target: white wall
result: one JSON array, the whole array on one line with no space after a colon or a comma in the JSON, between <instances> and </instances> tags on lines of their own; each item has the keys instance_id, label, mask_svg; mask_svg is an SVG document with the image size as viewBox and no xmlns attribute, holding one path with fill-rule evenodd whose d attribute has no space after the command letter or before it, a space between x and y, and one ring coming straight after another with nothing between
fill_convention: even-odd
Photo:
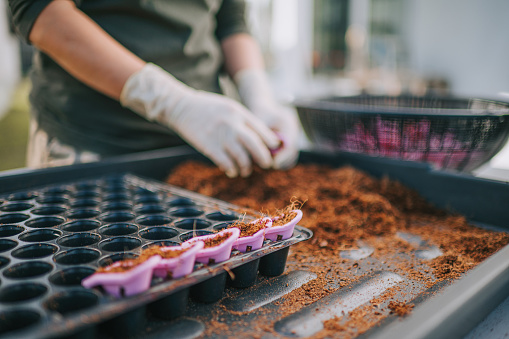
<instances>
[{"instance_id":1,"label":"white wall","mask_svg":"<svg viewBox=\"0 0 509 339\"><path fill-rule=\"evenodd\" d=\"M449 83L454 93L459 94L485 96L494 96L501 92L509 92L509 21L507 17L509 13L509 0L407 0L411 3L409 7L409 17L413 18L409 23L408 43L411 67L424 76L440 76L445 78Z\"/></svg>"},{"instance_id":2,"label":"white wall","mask_svg":"<svg viewBox=\"0 0 509 339\"><path fill-rule=\"evenodd\" d=\"M501 92L509 93L509 0L402 0L405 14L400 20L404 28L402 34L408 56L408 64L412 71L423 77L441 77L448 81L454 93L460 95L495 96ZM310 90L309 85L317 80L310 73L310 57L312 42L312 20L313 0L249 0L253 3L270 3L273 8L272 26L267 35L272 39L270 48L274 58L271 71L276 84L290 92L297 95ZM365 26L369 11L369 0L352 0L351 24ZM326 89L317 87L318 92Z\"/></svg>"},{"instance_id":3,"label":"white wall","mask_svg":"<svg viewBox=\"0 0 509 339\"><path fill-rule=\"evenodd\" d=\"M0 0L0 120L10 105L11 98L20 76L19 46L16 39L9 31L6 9L8 8L5 0Z\"/></svg>"}]
</instances>

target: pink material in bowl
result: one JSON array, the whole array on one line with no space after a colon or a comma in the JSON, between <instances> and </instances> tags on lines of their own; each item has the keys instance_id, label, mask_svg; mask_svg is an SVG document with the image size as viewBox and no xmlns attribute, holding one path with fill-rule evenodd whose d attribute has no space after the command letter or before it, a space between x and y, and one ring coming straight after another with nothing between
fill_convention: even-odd
<instances>
[{"instance_id":1,"label":"pink material in bowl","mask_svg":"<svg viewBox=\"0 0 509 339\"><path fill-rule=\"evenodd\" d=\"M228 228L230 229L225 229L217 233L208 235L201 236L189 239L184 243L194 243L198 241L206 242L208 239L212 239L218 237L228 234L230 236L220 244L216 246L202 249L197 253L196 257L196 261L208 265L221 262L229 259L230 257L233 244L238 238L240 234L240 230L236 228Z\"/></svg>"},{"instance_id":2,"label":"pink material in bowl","mask_svg":"<svg viewBox=\"0 0 509 339\"><path fill-rule=\"evenodd\" d=\"M280 132L275 132L280 141L280 143L277 147L273 149L269 149L270 153L272 157L276 156L285 146L285 139Z\"/></svg>"},{"instance_id":3,"label":"pink material in bowl","mask_svg":"<svg viewBox=\"0 0 509 339\"><path fill-rule=\"evenodd\" d=\"M289 222L284 225L268 227L265 231L265 238L273 241L277 241L284 240L290 238L293 234L294 229L297 223L301 220L303 215L301 210L294 210L289 212L295 212L297 215ZM277 217L272 219L273 222L279 218Z\"/></svg>"},{"instance_id":4,"label":"pink material in bowl","mask_svg":"<svg viewBox=\"0 0 509 339\"><path fill-rule=\"evenodd\" d=\"M265 224L265 227L254 234L250 236L240 237L235 241L233 245L233 249L239 250L240 252L244 253L256 250L263 246L265 232L266 228L272 226L272 220L269 218L258 219L253 221L252 223L260 222Z\"/></svg>"},{"instance_id":5,"label":"pink material in bowl","mask_svg":"<svg viewBox=\"0 0 509 339\"><path fill-rule=\"evenodd\" d=\"M116 297L130 296L149 290L151 282L154 268L158 265L162 258L159 255L151 257L142 263L124 272L102 272L93 274L82 281L82 285L87 288L92 288L98 286L102 286L106 292ZM112 268L121 265L121 262L116 262L108 266Z\"/></svg>"},{"instance_id":6,"label":"pink material in bowl","mask_svg":"<svg viewBox=\"0 0 509 339\"><path fill-rule=\"evenodd\" d=\"M172 246L162 247L160 251L174 251L186 249L186 251L176 257L167 259L163 258L161 260L154 269L154 275L161 278L165 278L169 276L173 279L179 278L191 273L193 270L197 253L204 248L204 244L202 241L196 241L192 243L185 243L179 246Z\"/></svg>"}]
</instances>

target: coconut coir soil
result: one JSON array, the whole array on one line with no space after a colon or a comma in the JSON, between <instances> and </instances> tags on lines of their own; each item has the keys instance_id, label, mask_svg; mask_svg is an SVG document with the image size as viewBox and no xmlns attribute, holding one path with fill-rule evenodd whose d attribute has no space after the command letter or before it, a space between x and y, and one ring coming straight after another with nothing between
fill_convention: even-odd
<instances>
[{"instance_id":1,"label":"coconut coir soil","mask_svg":"<svg viewBox=\"0 0 509 339\"><path fill-rule=\"evenodd\" d=\"M141 251L141 254L137 258L133 259L129 259L121 260L107 266L98 268L96 273L120 273L128 271L134 268L144 262L150 258L155 255L159 255L164 259L170 259L175 258L179 256L189 249L170 249L164 250L164 247L158 246L151 246Z\"/></svg>"},{"instance_id":2,"label":"coconut coir soil","mask_svg":"<svg viewBox=\"0 0 509 339\"><path fill-rule=\"evenodd\" d=\"M218 235L211 237L207 238L203 240L204 244L204 248L212 248L218 246L226 241L231 235L230 233L226 233L224 234Z\"/></svg>"},{"instance_id":3,"label":"coconut coir soil","mask_svg":"<svg viewBox=\"0 0 509 339\"><path fill-rule=\"evenodd\" d=\"M143 262L137 258L135 259L128 259L116 262L113 264L103 267L98 268L95 273L120 273L128 271L134 268Z\"/></svg>"},{"instance_id":4,"label":"coconut coir soil","mask_svg":"<svg viewBox=\"0 0 509 339\"><path fill-rule=\"evenodd\" d=\"M188 248L184 249L173 249L170 247L154 246L150 246L142 251L139 258L142 262L147 260L151 257L155 255L159 255L160 256L164 259L170 259L175 258L179 256L188 250Z\"/></svg>"},{"instance_id":5,"label":"coconut coir soil","mask_svg":"<svg viewBox=\"0 0 509 339\"><path fill-rule=\"evenodd\" d=\"M252 236L261 230L266 228L266 221L263 219L258 219L252 222L242 221L239 221L241 220L235 222L229 226L227 227L230 228L237 228L241 231L239 237L247 237Z\"/></svg>"},{"instance_id":6,"label":"coconut coir soil","mask_svg":"<svg viewBox=\"0 0 509 339\"><path fill-rule=\"evenodd\" d=\"M332 168L325 165L299 165L289 171L264 171L256 168L250 177L229 179L218 169L196 162L187 162L175 169L167 179L168 183L247 208L244 213L259 212L269 215L275 215L292 200L304 202L302 209L304 217L299 224L313 230L313 239L292 246L289 261L290 268L304 268L316 274L318 278L297 289L278 302L282 310L282 316L290 314L340 288L347 287L360 277L351 273L361 270L370 271L366 263L341 258L340 251L359 248L360 244L374 248L372 258L387 262L387 258L398 257L403 253L412 256L416 246L400 237L401 232L419 236L429 246L437 246L444 254L426 262L428 269L422 270L411 260L396 260L392 268L395 272L430 287L443 280L454 279L475 266L509 242L509 234L489 231L469 225L464 217L447 213L432 206L416 193L399 183L386 178L378 180L352 167ZM324 330L314 337L328 337L341 331L341 337L354 337L368 330L390 313L406 315L413 306L394 299L394 293L389 293L375 303L363 306L350 313L348 319L333 318L324 323ZM334 282L340 281L339 286L334 286ZM269 332L271 326L264 326Z\"/></svg>"}]
</instances>

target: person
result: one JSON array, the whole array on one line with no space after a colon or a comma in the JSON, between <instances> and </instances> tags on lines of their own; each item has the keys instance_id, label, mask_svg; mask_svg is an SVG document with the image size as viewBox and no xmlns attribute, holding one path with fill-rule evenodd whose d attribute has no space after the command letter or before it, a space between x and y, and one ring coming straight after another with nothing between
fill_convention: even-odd
<instances>
[{"instance_id":1,"label":"person","mask_svg":"<svg viewBox=\"0 0 509 339\"><path fill-rule=\"evenodd\" d=\"M32 118L27 163L29 167L43 167L93 161L116 155L156 149L187 143L209 158L230 177L250 175L253 164L266 168L284 169L295 165L298 155L298 137L300 125L294 111L274 100L257 41L249 34L245 20L246 3L239 0L186 0L176 1L154 0L123 1L115 0L9 0L13 23L18 35L36 48L31 72L32 90L30 96ZM220 93L219 75L227 73L237 86L241 103Z\"/></svg>"}]
</instances>

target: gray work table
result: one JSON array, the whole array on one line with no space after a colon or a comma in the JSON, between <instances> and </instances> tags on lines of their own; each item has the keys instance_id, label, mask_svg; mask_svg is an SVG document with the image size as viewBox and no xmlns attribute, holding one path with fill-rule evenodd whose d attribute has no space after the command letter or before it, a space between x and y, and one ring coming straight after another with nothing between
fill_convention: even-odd
<instances>
[{"instance_id":1,"label":"gray work table","mask_svg":"<svg viewBox=\"0 0 509 339\"><path fill-rule=\"evenodd\" d=\"M489 339L509 338L509 298L507 298L492 312L468 334L465 338L466 339L491 338ZM509 182L509 156L507 156L497 162L501 167L496 168L488 165L480 169L476 172L476 176L501 181Z\"/></svg>"}]
</instances>

